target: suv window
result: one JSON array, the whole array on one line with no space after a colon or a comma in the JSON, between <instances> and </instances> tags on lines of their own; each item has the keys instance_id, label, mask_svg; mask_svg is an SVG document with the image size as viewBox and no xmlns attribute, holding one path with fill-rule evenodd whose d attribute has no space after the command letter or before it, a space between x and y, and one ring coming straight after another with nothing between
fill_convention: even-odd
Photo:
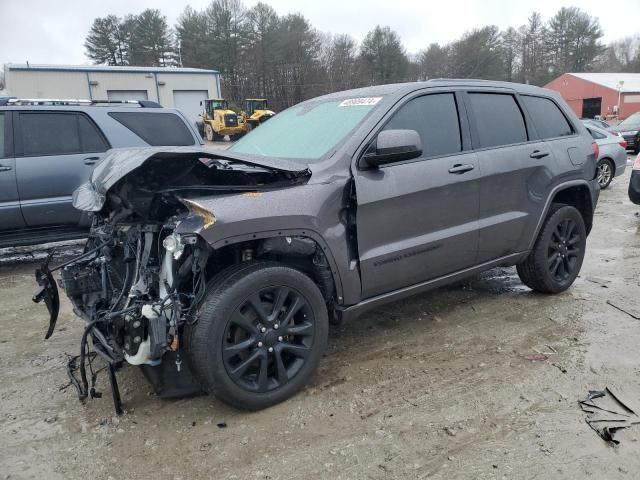
<instances>
[{"instance_id":1,"label":"suv window","mask_svg":"<svg viewBox=\"0 0 640 480\"><path fill-rule=\"evenodd\" d=\"M587 128L588 131L594 139L605 139L606 137L606 135L602 134L601 133L596 131L589 128Z\"/></svg>"},{"instance_id":2,"label":"suv window","mask_svg":"<svg viewBox=\"0 0 640 480\"><path fill-rule=\"evenodd\" d=\"M526 108L532 119L538 133L542 139L559 137L573 134L573 130L570 124L564 115L553 101L547 98L531 96L525 96L521 97Z\"/></svg>"},{"instance_id":3,"label":"suv window","mask_svg":"<svg viewBox=\"0 0 640 480\"><path fill-rule=\"evenodd\" d=\"M423 153L423 158L455 153L461 151L461 138L458 114L454 93L445 93L443 94L431 94L412 99L398 110L385 126L383 130L398 129L412 129L417 131L421 137Z\"/></svg>"},{"instance_id":4,"label":"suv window","mask_svg":"<svg viewBox=\"0 0 640 480\"><path fill-rule=\"evenodd\" d=\"M5 114L2 112L0 112L0 158L4 158L6 157L6 153L5 148L6 150L5 137Z\"/></svg>"},{"instance_id":5,"label":"suv window","mask_svg":"<svg viewBox=\"0 0 640 480\"><path fill-rule=\"evenodd\" d=\"M185 124L181 117L173 113L118 112L110 112L109 115L141 138L147 143L152 146L187 146L194 145L195 141L193 136Z\"/></svg>"},{"instance_id":6,"label":"suv window","mask_svg":"<svg viewBox=\"0 0 640 480\"><path fill-rule=\"evenodd\" d=\"M513 95L507 94L481 93L470 93L469 97L478 135L479 146L482 148L513 144L527 141L528 137L523 115Z\"/></svg>"},{"instance_id":7,"label":"suv window","mask_svg":"<svg viewBox=\"0 0 640 480\"><path fill-rule=\"evenodd\" d=\"M32 112L20 113L20 123L23 152L24 156L42 156L101 152L106 151L109 147L101 134L93 123L83 115L78 113Z\"/></svg>"},{"instance_id":8,"label":"suv window","mask_svg":"<svg viewBox=\"0 0 640 480\"><path fill-rule=\"evenodd\" d=\"M89 119L83 115L78 115L78 123L82 152L86 153L103 152L110 148L109 146L95 124Z\"/></svg>"}]
</instances>

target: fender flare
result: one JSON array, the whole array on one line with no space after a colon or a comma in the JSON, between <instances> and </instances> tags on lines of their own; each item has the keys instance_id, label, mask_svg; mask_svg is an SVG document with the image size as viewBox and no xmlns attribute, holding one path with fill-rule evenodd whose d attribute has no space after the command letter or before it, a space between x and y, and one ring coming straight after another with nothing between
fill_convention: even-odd
<instances>
[{"instance_id":1,"label":"fender flare","mask_svg":"<svg viewBox=\"0 0 640 480\"><path fill-rule=\"evenodd\" d=\"M336 290L336 294L338 303L342 303L343 299L343 289L340 271L330 248L322 236L312 229L281 229L258 232L219 239L214 242L208 243L210 247L215 250L238 243L254 240L261 240L269 238L297 236L310 238L321 248L329 264Z\"/></svg>"},{"instance_id":2,"label":"fender flare","mask_svg":"<svg viewBox=\"0 0 640 480\"><path fill-rule=\"evenodd\" d=\"M577 186L585 186L590 192L589 201L590 199L592 211L595 211L593 203L594 203L593 195L590 188L591 184L589 181L582 179L564 182L557 185L552 189L547 198L545 204L542 214L539 219L535 229L534 235L533 235L528 247L528 252L532 249L538 236L553 200L560 191Z\"/></svg>"}]
</instances>

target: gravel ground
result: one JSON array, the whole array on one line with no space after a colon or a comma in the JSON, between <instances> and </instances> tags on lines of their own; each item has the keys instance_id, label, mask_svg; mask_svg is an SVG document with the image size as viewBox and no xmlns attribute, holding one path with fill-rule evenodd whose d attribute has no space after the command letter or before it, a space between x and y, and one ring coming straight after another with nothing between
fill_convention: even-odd
<instances>
[{"instance_id":1,"label":"gravel ground","mask_svg":"<svg viewBox=\"0 0 640 480\"><path fill-rule=\"evenodd\" d=\"M602 193L581 276L570 290L557 296L536 295L521 285L513 268L493 270L465 282L386 306L332 331L328 351L310 386L291 400L255 414L236 411L207 396L168 402L156 398L136 368L125 368L119 375L126 414L114 417L105 376L98 380L106 398L79 403L72 388L66 388L65 357L77 351L82 324L63 297L59 325L51 340L43 341L47 319L43 307L32 303L34 258L42 256L42 250L0 250L0 322L5 332L0 341L0 478L95 479L178 478L254 479L389 478L628 479L638 478L640 467L640 426L617 433L622 444L614 448L598 437L585 422L577 403L590 389L615 388L627 404L640 410L639 320L607 304L607 299L630 311L639 311L638 286L640 267L640 208L630 203L626 194L629 171ZM547 351L546 360L532 361L525 357ZM63 256L80 247L74 244L64 247Z\"/></svg>"}]
</instances>

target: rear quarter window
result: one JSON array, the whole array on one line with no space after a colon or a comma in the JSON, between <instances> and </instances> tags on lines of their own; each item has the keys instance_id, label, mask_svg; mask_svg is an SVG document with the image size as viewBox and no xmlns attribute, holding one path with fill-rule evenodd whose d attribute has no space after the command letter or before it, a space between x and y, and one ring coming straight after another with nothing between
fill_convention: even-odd
<instances>
[{"instance_id":1,"label":"rear quarter window","mask_svg":"<svg viewBox=\"0 0 640 480\"><path fill-rule=\"evenodd\" d=\"M571 135L574 133L573 129L565 116L554 102L548 98L523 95L522 98L525 107L532 119L536 130L542 139L554 138Z\"/></svg>"},{"instance_id":2,"label":"rear quarter window","mask_svg":"<svg viewBox=\"0 0 640 480\"><path fill-rule=\"evenodd\" d=\"M152 146L189 146L195 144L195 139L181 117L173 113L127 112L109 112L110 116L141 138L147 143Z\"/></svg>"}]
</instances>

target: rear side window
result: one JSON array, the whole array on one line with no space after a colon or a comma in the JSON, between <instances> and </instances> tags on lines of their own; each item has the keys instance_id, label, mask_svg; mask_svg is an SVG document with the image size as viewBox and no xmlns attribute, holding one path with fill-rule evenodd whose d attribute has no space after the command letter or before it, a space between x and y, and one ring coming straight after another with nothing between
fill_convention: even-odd
<instances>
[{"instance_id":1,"label":"rear side window","mask_svg":"<svg viewBox=\"0 0 640 480\"><path fill-rule=\"evenodd\" d=\"M103 152L110 148L101 134L93 123L82 114L75 113L33 112L35 113L20 113L20 119L21 137L24 156L43 156Z\"/></svg>"},{"instance_id":2,"label":"rear side window","mask_svg":"<svg viewBox=\"0 0 640 480\"><path fill-rule=\"evenodd\" d=\"M573 134L573 130L569 122L556 104L551 100L547 98L531 96L522 96L523 102L533 121L536 130L542 139L554 138Z\"/></svg>"},{"instance_id":3,"label":"rear side window","mask_svg":"<svg viewBox=\"0 0 640 480\"><path fill-rule=\"evenodd\" d=\"M78 122L82 153L101 152L106 151L109 147L104 138L93 122L83 115L78 115Z\"/></svg>"},{"instance_id":4,"label":"rear side window","mask_svg":"<svg viewBox=\"0 0 640 480\"><path fill-rule=\"evenodd\" d=\"M111 112L109 115L141 138L147 143L152 146L186 146L193 145L195 142L191 133L180 117L172 113L119 112Z\"/></svg>"},{"instance_id":5,"label":"rear side window","mask_svg":"<svg viewBox=\"0 0 640 480\"><path fill-rule=\"evenodd\" d=\"M422 96L411 100L399 109L385 126L383 130L398 129L412 129L417 131L421 138L423 153L423 157L429 157L456 153L461 151L461 141L460 128L457 108L454 94L450 93L436 94Z\"/></svg>"},{"instance_id":6,"label":"rear side window","mask_svg":"<svg viewBox=\"0 0 640 480\"><path fill-rule=\"evenodd\" d=\"M5 114L0 112L0 158L5 158L6 156L5 130Z\"/></svg>"},{"instance_id":7,"label":"rear side window","mask_svg":"<svg viewBox=\"0 0 640 480\"><path fill-rule=\"evenodd\" d=\"M528 139L523 115L513 96L508 94L478 93L470 93L469 96L472 112L475 119L478 136L478 143L481 148L493 147L524 142Z\"/></svg>"},{"instance_id":8,"label":"rear side window","mask_svg":"<svg viewBox=\"0 0 640 480\"><path fill-rule=\"evenodd\" d=\"M587 129L591 135L594 139L605 139L606 137L606 135L600 133L592 129L588 128Z\"/></svg>"}]
</instances>

